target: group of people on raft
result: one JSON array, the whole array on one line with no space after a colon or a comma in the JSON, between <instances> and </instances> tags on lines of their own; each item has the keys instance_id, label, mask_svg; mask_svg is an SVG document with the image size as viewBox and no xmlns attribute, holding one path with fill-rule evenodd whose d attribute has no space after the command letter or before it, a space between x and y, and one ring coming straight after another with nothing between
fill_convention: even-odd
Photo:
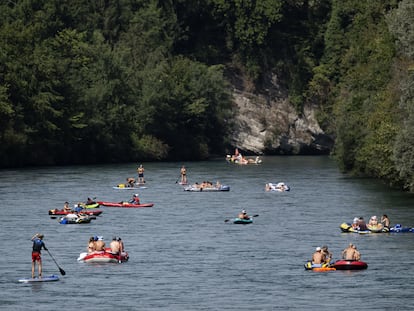
<instances>
[{"instance_id":1,"label":"group of people on raft","mask_svg":"<svg viewBox=\"0 0 414 311\"><path fill-rule=\"evenodd\" d=\"M378 222L378 219L376 215L370 217L368 224L365 221L363 217L354 217L352 225L352 229L362 231L364 231L372 229L380 230L384 229L388 229L389 231L390 225L390 220L386 214L385 214L381 216L380 222Z\"/></svg>"},{"instance_id":2,"label":"group of people on raft","mask_svg":"<svg viewBox=\"0 0 414 311\"><path fill-rule=\"evenodd\" d=\"M98 253L107 251L105 242L102 236L91 236L88 243L87 250L88 254ZM110 251L112 254L117 255L123 252L124 250L124 244L121 238L122 237L117 237L115 235L109 245Z\"/></svg>"},{"instance_id":3,"label":"group of people on raft","mask_svg":"<svg viewBox=\"0 0 414 311\"><path fill-rule=\"evenodd\" d=\"M219 189L221 187L221 183L218 181L215 182L217 183L214 183L210 181L204 181L200 183L197 182L192 185L193 188L201 189L208 188L215 188Z\"/></svg>"},{"instance_id":4,"label":"group of people on raft","mask_svg":"<svg viewBox=\"0 0 414 311\"><path fill-rule=\"evenodd\" d=\"M318 246L312 256L312 264L329 264L331 261L333 256L332 252L329 251L327 246L326 245L321 247ZM347 248L345 248L342 252L342 259L347 260L354 261L358 261L361 259L361 255L356 246L352 243L350 243Z\"/></svg>"},{"instance_id":5,"label":"group of people on raft","mask_svg":"<svg viewBox=\"0 0 414 311\"><path fill-rule=\"evenodd\" d=\"M244 157L239 151L238 148L235 148L235 151L233 155L227 155L226 158L227 161L232 162L238 164L244 164L242 165L249 164L259 164L263 161L257 155L255 159L249 158Z\"/></svg>"}]
</instances>

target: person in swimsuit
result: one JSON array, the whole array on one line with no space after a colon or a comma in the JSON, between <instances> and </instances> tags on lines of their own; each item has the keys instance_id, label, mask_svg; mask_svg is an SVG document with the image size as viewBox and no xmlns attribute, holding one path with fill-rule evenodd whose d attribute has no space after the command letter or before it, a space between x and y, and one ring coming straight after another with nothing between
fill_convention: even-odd
<instances>
[{"instance_id":1,"label":"person in swimsuit","mask_svg":"<svg viewBox=\"0 0 414 311\"><path fill-rule=\"evenodd\" d=\"M242 211L238 216L239 219L250 219L250 217L245 210L242 210Z\"/></svg>"},{"instance_id":2,"label":"person in swimsuit","mask_svg":"<svg viewBox=\"0 0 414 311\"><path fill-rule=\"evenodd\" d=\"M95 240L93 236L91 237L90 238L88 244L87 251L88 249L88 253L92 253L95 252L96 249L95 244Z\"/></svg>"},{"instance_id":3,"label":"person in swimsuit","mask_svg":"<svg viewBox=\"0 0 414 311\"><path fill-rule=\"evenodd\" d=\"M315 251L312 256L312 264L321 264L325 263L326 258L323 252L322 251L321 247L317 247Z\"/></svg>"},{"instance_id":4,"label":"person in swimsuit","mask_svg":"<svg viewBox=\"0 0 414 311\"><path fill-rule=\"evenodd\" d=\"M143 183L141 184L145 183L144 176L144 171L145 171L142 164L137 168L138 176L138 183Z\"/></svg>"},{"instance_id":5,"label":"person in swimsuit","mask_svg":"<svg viewBox=\"0 0 414 311\"><path fill-rule=\"evenodd\" d=\"M47 251L48 250L45 245L43 241L43 234L39 234L37 233L30 239L33 241L32 254L32 263L31 272L32 278L34 278L35 272L35 266L37 261L38 267L38 277L41 278L42 276L42 267L41 250L42 248Z\"/></svg>"},{"instance_id":6,"label":"person in swimsuit","mask_svg":"<svg viewBox=\"0 0 414 311\"><path fill-rule=\"evenodd\" d=\"M186 169L184 165L181 168L180 172L181 178L181 184L187 184L187 182Z\"/></svg>"}]
</instances>

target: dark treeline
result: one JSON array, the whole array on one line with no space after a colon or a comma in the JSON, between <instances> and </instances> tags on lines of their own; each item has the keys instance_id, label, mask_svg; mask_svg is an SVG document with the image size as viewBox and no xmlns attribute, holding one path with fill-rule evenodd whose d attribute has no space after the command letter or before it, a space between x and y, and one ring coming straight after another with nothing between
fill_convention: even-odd
<instances>
[{"instance_id":1,"label":"dark treeline","mask_svg":"<svg viewBox=\"0 0 414 311\"><path fill-rule=\"evenodd\" d=\"M289 99L299 113L305 103L312 103L317 110L321 126L336 139L334 154L343 171L380 178L398 187L414 190L414 90L414 47L414 5L408 0L363 1L351 0L194 0L121 0L115 1L95 0L0 0L0 162L2 167L174 159L204 159L213 154L223 154L232 125L231 89L226 75L237 69L258 91L269 71L277 73L283 86L289 90Z\"/></svg>"}]
</instances>

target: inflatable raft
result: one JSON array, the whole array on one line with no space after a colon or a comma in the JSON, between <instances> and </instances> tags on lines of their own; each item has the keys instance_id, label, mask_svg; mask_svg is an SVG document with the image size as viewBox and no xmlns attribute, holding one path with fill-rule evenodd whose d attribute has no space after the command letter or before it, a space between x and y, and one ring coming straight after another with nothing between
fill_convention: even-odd
<instances>
[{"instance_id":1,"label":"inflatable raft","mask_svg":"<svg viewBox=\"0 0 414 311\"><path fill-rule=\"evenodd\" d=\"M83 216L79 217L78 215L73 214L69 214L69 215L62 217L58 220L60 224L83 224L90 223L92 219L88 216ZM77 217L71 217L71 215L75 215Z\"/></svg>"},{"instance_id":2,"label":"inflatable raft","mask_svg":"<svg viewBox=\"0 0 414 311\"><path fill-rule=\"evenodd\" d=\"M334 271L337 269L333 267L328 263L320 264L313 264L312 261L309 261L304 264L305 270L311 270L317 272Z\"/></svg>"},{"instance_id":3,"label":"inflatable raft","mask_svg":"<svg viewBox=\"0 0 414 311\"><path fill-rule=\"evenodd\" d=\"M352 226L348 223L343 223L339 226L342 232L351 233L358 233L362 234L371 233L401 233L414 232L414 228L408 227L404 227L400 224L397 224L392 227L382 227L366 225L368 230L360 230L352 228Z\"/></svg>"},{"instance_id":4,"label":"inflatable raft","mask_svg":"<svg viewBox=\"0 0 414 311\"><path fill-rule=\"evenodd\" d=\"M86 253L81 253L77 260L80 261L91 263L118 263L125 262L129 260L129 256L127 252L122 252L120 255L111 253L109 248L105 251L89 253L91 254Z\"/></svg>"},{"instance_id":5,"label":"inflatable raft","mask_svg":"<svg viewBox=\"0 0 414 311\"><path fill-rule=\"evenodd\" d=\"M247 219L237 218L236 218L232 220L234 224L249 224L253 222L253 218L251 217Z\"/></svg>"},{"instance_id":6,"label":"inflatable raft","mask_svg":"<svg viewBox=\"0 0 414 311\"><path fill-rule=\"evenodd\" d=\"M338 260L332 264L332 267L336 269L337 270L361 270L366 269L368 268L368 264L362 261L352 260Z\"/></svg>"},{"instance_id":7,"label":"inflatable raft","mask_svg":"<svg viewBox=\"0 0 414 311\"><path fill-rule=\"evenodd\" d=\"M192 186L184 187L184 191L197 192L209 192L226 191L230 191L230 187L226 185L222 185L218 187L198 187Z\"/></svg>"}]
</instances>

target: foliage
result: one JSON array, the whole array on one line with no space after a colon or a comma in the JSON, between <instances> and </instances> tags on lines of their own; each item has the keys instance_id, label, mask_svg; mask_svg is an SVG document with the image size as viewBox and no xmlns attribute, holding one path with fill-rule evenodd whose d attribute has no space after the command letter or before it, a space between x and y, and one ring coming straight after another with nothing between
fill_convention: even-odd
<instances>
[{"instance_id":1,"label":"foliage","mask_svg":"<svg viewBox=\"0 0 414 311\"><path fill-rule=\"evenodd\" d=\"M203 159L223 152L233 125L230 88L223 73L242 72L244 80L239 87L249 85L249 91L256 92L269 88L268 78L270 71L288 92L290 101L300 115L306 103L317 109L320 126L336 139L334 154L343 171L380 178L414 192L414 145L412 139L414 132L413 90L414 54L414 4L409 0L364 1L350 0L252 0L169 0L165 1L151 0L88 1L84 0L37 0L9 1L0 1L0 158L2 167L32 165L175 159Z\"/></svg>"}]
</instances>

